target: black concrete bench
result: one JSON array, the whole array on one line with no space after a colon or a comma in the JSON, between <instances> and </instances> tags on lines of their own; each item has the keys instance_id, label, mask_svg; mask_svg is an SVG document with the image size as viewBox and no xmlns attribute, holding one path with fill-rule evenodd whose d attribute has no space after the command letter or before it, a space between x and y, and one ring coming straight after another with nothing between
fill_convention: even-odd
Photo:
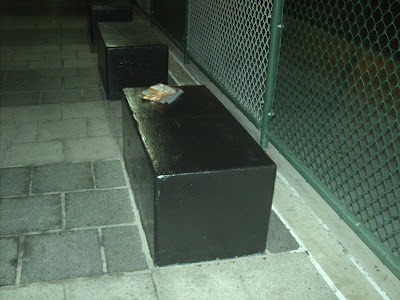
<instances>
[{"instance_id":1,"label":"black concrete bench","mask_svg":"<svg viewBox=\"0 0 400 300\"><path fill-rule=\"evenodd\" d=\"M135 87L152 85L158 83L168 83L168 48L162 40L150 26L144 23L120 23L98 23L96 36L99 35L98 48L98 66L107 100L121 100L123 97L122 87Z\"/></svg>"},{"instance_id":2,"label":"black concrete bench","mask_svg":"<svg viewBox=\"0 0 400 300\"><path fill-rule=\"evenodd\" d=\"M205 86L181 86L185 93L172 104L163 104L140 100L139 94L144 88L124 89L125 98L122 102L123 122L123 156L152 256L156 265L163 265L211 260L265 252L267 232L276 172L276 166L261 148Z\"/></svg>"},{"instance_id":3,"label":"black concrete bench","mask_svg":"<svg viewBox=\"0 0 400 300\"><path fill-rule=\"evenodd\" d=\"M127 0L94 0L89 2L88 13L88 25L89 43L91 51L95 53L97 43L95 33L97 22L128 22L132 21L132 8L130 2Z\"/></svg>"}]
</instances>

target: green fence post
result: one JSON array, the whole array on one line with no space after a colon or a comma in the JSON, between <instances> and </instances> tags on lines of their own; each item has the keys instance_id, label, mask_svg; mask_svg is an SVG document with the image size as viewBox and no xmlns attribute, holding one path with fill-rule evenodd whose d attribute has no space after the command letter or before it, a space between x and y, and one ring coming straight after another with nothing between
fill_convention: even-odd
<instances>
[{"instance_id":1,"label":"green fence post","mask_svg":"<svg viewBox=\"0 0 400 300\"><path fill-rule=\"evenodd\" d=\"M183 50L184 60L184 64L188 64L189 63L188 50L188 34L189 18L190 0L186 0L185 3L185 21L184 40L184 46Z\"/></svg>"},{"instance_id":2,"label":"green fence post","mask_svg":"<svg viewBox=\"0 0 400 300\"><path fill-rule=\"evenodd\" d=\"M260 143L263 148L268 147L268 138L267 134L270 121L273 114L272 109L274 98L278 65L279 57L280 45L281 37L283 26L283 14L284 0L274 0L273 5L272 17L271 22L271 33L268 57L267 75L266 84L266 90L264 96L263 117L262 121L261 134L261 139Z\"/></svg>"}]
</instances>

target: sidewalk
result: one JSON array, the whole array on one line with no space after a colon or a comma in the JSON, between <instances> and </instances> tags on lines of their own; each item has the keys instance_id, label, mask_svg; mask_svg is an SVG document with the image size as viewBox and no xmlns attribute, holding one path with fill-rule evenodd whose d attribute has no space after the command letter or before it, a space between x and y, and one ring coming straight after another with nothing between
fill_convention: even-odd
<instances>
[{"instance_id":1,"label":"sidewalk","mask_svg":"<svg viewBox=\"0 0 400 300\"><path fill-rule=\"evenodd\" d=\"M82 17L0 17L0 190L0 299L273 299L395 299L400 293L399 282L278 153L271 145L266 151L279 166L268 240L265 254L233 259L156 268L151 259L120 151L122 131L120 101L106 102L97 68L97 56L89 51L86 38L86 19ZM251 134L259 141L259 133L221 93L192 65L183 66L181 53L170 43L169 83L179 85L206 84Z\"/></svg>"}]
</instances>

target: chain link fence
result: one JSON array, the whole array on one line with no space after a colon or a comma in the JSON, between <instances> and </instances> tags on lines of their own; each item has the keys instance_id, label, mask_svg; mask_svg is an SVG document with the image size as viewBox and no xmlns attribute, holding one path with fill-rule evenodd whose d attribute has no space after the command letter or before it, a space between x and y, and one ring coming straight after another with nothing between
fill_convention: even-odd
<instances>
[{"instance_id":1,"label":"chain link fence","mask_svg":"<svg viewBox=\"0 0 400 300\"><path fill-rule=\"evenodd\" d=\"M330 203L392 270L400 277L400 119L400 52L399 48L400 16L400 1L361 0L345 1L308 0L304 1L286 0L284 11L285 29L283 33L275 98L273 109L275 114L271 121L269 131L270 140L303 171L314 186L328 196Z\"/></svg>"},{"instance_id":2,"label":"chain link fence","mask_svg":"<svg viewBox=\"0 0 400 300\"><path fill-rule=\"evenodd\" d=\"M213 1L203 0L189 1L188 7L187 50L189 57L198 64L214 81L244 112L254 123L260 125L263 114L263 107L267 73L270 25L272 10L272 0L247 1L239 0L224 1L220 0Z\"/></svg>"},{"instance_id":3,"label":"chain link fence","mask_svg":"<svg viewBox=\"0 0 400 300\"><path fill-rule=\"evenodd\" d=\"M275 53L277 32L280 19L279 8L273 11L279 17L272 20L273 9L281 6L283 0L232 0L228 1L186 0L184 54L198 65L208 76L246 115L262 132L266 131L268 138L285 156L396 275L400 277L400 96L400 2L396 0L306 0L302 1L284 0L284 27L281 42L278 75L272 74L277 57ZM159 14L153 14L158 24L171 38L182 36L182 22L162 18L164 10L160 5ZM277 83L272 111L268 108L273 100L266 89ZM145 10L152 1L137 0L138 4ZM171 0L170 3L183 3L183 0ZM268 69L268 53L272 55ZM264 100L268 111L264 112ZM156 5L162 0L153 0Z\"/></svg>"}]
</instances>

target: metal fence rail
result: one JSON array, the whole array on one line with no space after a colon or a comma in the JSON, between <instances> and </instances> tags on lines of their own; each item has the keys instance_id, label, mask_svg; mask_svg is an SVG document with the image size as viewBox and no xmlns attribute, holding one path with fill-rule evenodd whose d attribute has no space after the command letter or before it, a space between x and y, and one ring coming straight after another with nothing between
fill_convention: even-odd
<instances>
[{"instance_id":1,"label":"metal fence rail","mask_svg":"<svg viewBox=\"0 0 400 300\"><path fill-rule=\"evenodd\" d=\"M282 44L274 107L275 117L271 120L269 138L301 172L398 277L400 276L400 117L400 52L399 47L400 1L364 1L360 0L344 1L309 0L305 1L286 0L284 14L285 27Z\"/></svg>"},{"instance_id":2,"label":"metal fence rail","mask_svg":"<svg viewBox=\"0 0 400 300\"><path fill-rule=\"evenodd\" d=\"M237 0L227 1L218 0L214 1L202 0L188 2L187 51L191 59L195 61L214 81L243 111L254 123L260 127L263 114L263 106L267 75L268 55L270 32L270 25L272 10L272 0L248 1Z\"/></svg>"}]
</instances>

